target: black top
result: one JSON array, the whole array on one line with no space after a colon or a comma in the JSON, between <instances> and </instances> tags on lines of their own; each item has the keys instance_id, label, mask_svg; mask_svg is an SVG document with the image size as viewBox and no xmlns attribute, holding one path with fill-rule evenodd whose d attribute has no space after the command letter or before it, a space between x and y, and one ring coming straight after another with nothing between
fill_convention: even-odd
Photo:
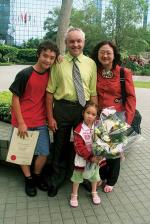
<instances>
[{"instance_id":1,"label":"black top","mask_svg":"<svg viewBox=\"0 0 150 224\"><path fill-rule=\"evenodd\" d=\"M19 72L16 76L14 81L9 88L9 89L11 92L19 97L22 97L24 93L26 86L27 83L29 78L31 75L33 71L34 70L32 66L29 67L24 69Z\"/></svg>"}]
</instances>

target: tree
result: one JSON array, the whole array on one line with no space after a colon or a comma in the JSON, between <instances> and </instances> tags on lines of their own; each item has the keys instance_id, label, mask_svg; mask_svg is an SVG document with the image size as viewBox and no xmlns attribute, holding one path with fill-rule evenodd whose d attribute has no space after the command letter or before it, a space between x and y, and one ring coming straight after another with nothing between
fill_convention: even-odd
<instances>
[{"instance_id":1,"label":"tree","mask_svg":"<svg viewBox=\"0 0 150 224\"><path fill-rule=\"evenodd\" d=\"M86 36L85 48L84 49L85 54L90 55L93 48L98 42L107 38L104 32L103 27L101 23L101 19L100 14L98 10L95 6L94 4L88 4L85 9L79 10L73 9L72 12L70 20L70 25L74 26L75 27L79 27L85 32Z\"/></svg>"},{"instance_id":2,"label":"tree","mask_svg":"<svg viewBox=\"0 0 150 224\"><path fill-rule=\"evenodd\" d=\"M44 30L48 31L47 32L45 36L44 35L44 39L50 39L55 42L56 42L56 37L58 29L58 20L60 12L60 8L56 7L58 8L56 8L52 11L50 11L48 12L49 16L44 22Z\"/></svg>"},{"instance_id":3,"label":"tree","mask_svg":"<svg viewBox=\"0 0 150 224\"><path fill-rule=\"evenodd\" d=\"M101 25L101 21L99 12L96 7L92 4L90 4L86 6L86 9L82 9L78 10L74 8L73 7L70 19L70 26L82 28L86 35L86 40L85 49L84 47L85 54L89 54L92 52L91 51L97 42L103 39L106 39L106 34L105 36L103 28ZM56 41L56 37L58 26L58 18L60 13L60 9L59 8L55 8L52 13L50 10L49 14L49 18L46 19L44 23L44 29L48 31L45 36L44 38L49 38L55 41Z\"/></svg>"},{"instance_id":4,"label":"tree","mask_svg":"<svg viewBox=\"0 0 150 224\"><path fill-rule=\"evenodd\" d=\"M60 49L60 53L63 54L64 54L65 50L65 35L69 25L71 13L72 5L73 4L73 0L62 0L62 3L60 12L58 22L58 28L57 37L56 41L59 48Z\"/></svg>"},{"instance_id":5,"label":"tree","mask_svg":"<svg viewBox=\"0 0 150 224\"><path fill-rule=\"evenodd\" d=\"M131 0L133 1L127 0L111 0L111 1L107 9L106 8L105 16L103 20L103 22L105 26L106 33L110 38L110 39L114 40L120 50L124 46L124 42L126 38L130 37L130 32L129 32L133 26L137 26L141 22L143 14L147 5L145 1L146 0Z\"/></svg>"},{"instance_id":6,"label":"tree","mask_svg":"<svg viewBox=\"0 0 150 224\"><path fill-rule=\"evenodd\" d=\"M22 45L22 48L29 48L32 49L30 48L36 49L38 46L40 42L40 39L38 38L31 38L26 42L24 41Z\"/></svg>"},{"instance_id":7,"label":"tree","mask_svg":"<svg viewBox=\"0 0 150 224\"><path fill-rule=\"evenodd\" d=\"M130 27L130 29L128 31L130 35L126 35L126 38L124 39L123 48L127 50L128 54L128 55L133 54L138 55L142 52L147 51L150 49L150 31L149 31L145 28L141 27L137 27L133 26L134 27Z\"/></svg>"}]
</instances>

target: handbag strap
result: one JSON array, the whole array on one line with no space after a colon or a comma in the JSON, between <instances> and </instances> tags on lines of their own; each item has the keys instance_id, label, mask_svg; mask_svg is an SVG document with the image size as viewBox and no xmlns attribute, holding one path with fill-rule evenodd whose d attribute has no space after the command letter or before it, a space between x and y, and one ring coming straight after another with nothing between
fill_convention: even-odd
<instances>
[{"instance_id":1,"label":"handbag strap","mask_svg":"<svg viewBox=\"0 0 150 224\"><path fill-rule=\"evenodd\" d=\"M122 66L120 69L120 79L121 89L122 101L123 105L125 105L126 99L126 94L125 81L124 73L124 69Z\"/></svg>"}]
</instances>

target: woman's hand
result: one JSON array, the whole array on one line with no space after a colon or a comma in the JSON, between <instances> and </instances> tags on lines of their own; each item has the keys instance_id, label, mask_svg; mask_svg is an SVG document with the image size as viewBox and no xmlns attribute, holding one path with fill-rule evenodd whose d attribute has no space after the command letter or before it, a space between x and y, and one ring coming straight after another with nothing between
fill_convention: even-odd
<instances>
[{"instance_id":1,"label":"woman's hand","mask_svg":"<svg viewBox=\"0 0 150 224\"><path fill-rule=\"evenodd\" d=\"M96 163L98 165L101 160L102 160L102 156L93 156L91 160L92 163Z\"/></svg>"}]
</instances>

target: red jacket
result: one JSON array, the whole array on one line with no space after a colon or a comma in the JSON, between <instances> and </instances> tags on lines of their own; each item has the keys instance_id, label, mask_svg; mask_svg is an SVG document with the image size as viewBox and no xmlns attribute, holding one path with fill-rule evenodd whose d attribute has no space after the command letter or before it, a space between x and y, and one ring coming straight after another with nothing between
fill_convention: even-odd
<instances>
[{"instance_id":1,"label":"red jacket","mask_svg":"<svg viewBox=\"0 0 150 224\"><path fill-rule=\"evenodd\" d=\"M124 70L125 78L126 96L126 102L125 107L123 106L122 101L121 89L120 80L120 67L118 64L115 69L112 70L114 77L109 79L103 78L101 74L101 71L103 70L98 70L97 79L97 92L99 109L102 110L102 109L108 107L113 106L115 107L117 111L125 111L126 113L126 120L128 124L131 124L134 116L136 105L136 101L134 85L132 78L132 73L129 69L125 68Z\"/></svg>"},{"instance_id":2,"label":"red jacket","mask_svg":"<svg viewBox=\"0 0 150 224\"><path fill-rule=\"evenodd\" d=\"M86 142L85 141L81 133L81 131L83 127L83 122L79 124L74 131L74 148L76 152L76 154L77 154L87 161L91 161L90 160L93 155L92 152L90 152L87 148Z\"/></svg>"},{"instance_id":3,"label":"red jacket","mask_svg":"<svg viewBox=\"0 0 150 224\"><path fill-rule=\"evenodd\" d=\"M83 159L81 160L84 160L88 162L90 162L92 157L93 157L92 148L92 144L91 146L91 150L89 150L87 144L86 137L83 132L85 131L86 134L86 124L85 126L83 122L79 124L74 131L74 148L76 152L76 156L77 155ZM106 165L106 160L105 158L99 162L99 166L101 167ZM85 164L83 167L80 163L80 166L76 166L75 164L75 169L78 170L83 171L85 167ZM88 127L87 130L89 129Z\"/></svg>"}]
</instances>

